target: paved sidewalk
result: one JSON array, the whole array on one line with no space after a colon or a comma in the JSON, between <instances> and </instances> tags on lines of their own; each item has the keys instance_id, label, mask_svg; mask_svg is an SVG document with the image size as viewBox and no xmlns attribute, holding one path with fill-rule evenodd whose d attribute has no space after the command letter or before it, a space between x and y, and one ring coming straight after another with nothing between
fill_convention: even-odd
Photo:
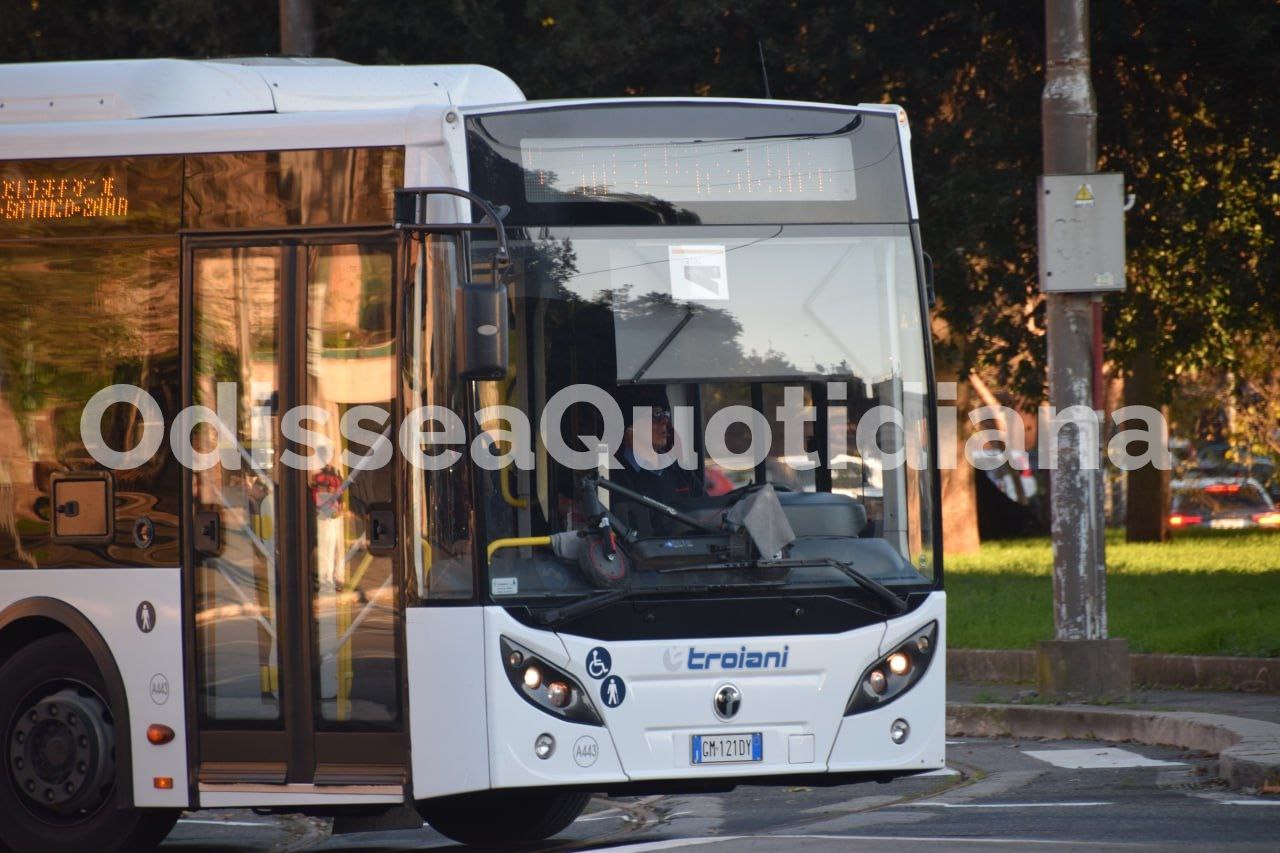
<instances>
[{"instance_id":1,"label":"paved sidewalk","mask_svg":"<svg viewBox=\"0 0 1280 853\"><path fill-rule=\"evenodd\" d=\"M1270 793L1280 790L1280 701L1275 694L1260 694L1167 690L1135 690L1127 701L1107 704L1059 704L1042 701L1030 686L1000 683L948 682L947 735L952 736L974 735L981 736L1038 737L1055 739L1076 738L1177 746L1217 756L1218 774L1232 789Z\"/></svg>"},{"instance_id":2,"label":"paved sidewalk","mask_svg":"<svg viewBox=\"0 0 1280 853\"><path fill-rule=\"evenodd\" d=\"M1226 715L1280 724L1280 694L1190 690L1134 689L1128 701L1112 703L1101 707L1132 710L1194 712ZM1033 695L1035 685L983 682L948 681L946 699L950 702L985 704L1044 704L1043 700Z\"/></svg>"}]
</instances>

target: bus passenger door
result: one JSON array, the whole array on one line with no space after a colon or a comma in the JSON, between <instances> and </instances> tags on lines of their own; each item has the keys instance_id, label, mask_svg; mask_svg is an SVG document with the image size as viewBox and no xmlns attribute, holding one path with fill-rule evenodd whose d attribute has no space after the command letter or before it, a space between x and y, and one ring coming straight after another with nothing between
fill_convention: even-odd
<instances>
[{"instance_id":1,"label":"bus passenger door","mask_svg":"<svg viewBox=\"0 0 1280 853\"><path fill-rule=\"evenodd\" d=\"M395 402L394 241L374 235L248 240L187 238L185 262L189 311L187 404L207 409L190 423L186 594L189 600L198 776L201 793L273 784L401 786L406 780L407 755L400 665L401 623L397 472L388 443L399 416Z\"/></svg>"}]
</instances>

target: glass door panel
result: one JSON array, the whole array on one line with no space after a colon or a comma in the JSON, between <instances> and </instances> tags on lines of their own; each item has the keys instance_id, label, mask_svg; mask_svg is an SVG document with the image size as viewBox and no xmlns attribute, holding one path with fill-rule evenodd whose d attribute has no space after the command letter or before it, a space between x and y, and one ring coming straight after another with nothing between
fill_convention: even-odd
<instances>
[{"instance_id":1,"label":"glass door panel","mask_svg":"<svg viewBox=\"0 0 1280 853\"><path fill-rule=\"evenodd\" d=\"M334 244L307 247L307 346L303 401L311 407L309 428L320 436L308 461L306 493L312 591L314 694L318 729L396 727L400 713L397 643L399 591L395 561L396 537L395 467L392 458L397 350L393 318L393 248L384 244Z\"/></svg>"},{"instance_id":2,"label":"glass door panel","mask_svg":"<svg viewBox=\"0 0 1280 853\"><path fill-rule=\"evenodd\" d=\"M394 429L399 413L393 239L343 241L318 235L288 239L260 238L238 245L193 238L187 258L191 280L190 401L199 416L190 424L193 449L189 532L193 557L191 578L202 782L341 784L403 781L406 760L400 671L401 598Z\"/></svg>"},{"instance_id":3,"label":"glass door panel","mask_svg":"<svg viewBox=\"0 0 1280 853\"><path fill-rule=\"evenodd\" d=\"M193 537L196 543L194 624L197 637L199 708L202 720L228 723L249 721L280 724L282 717L280 686L279 557L275 520L280 517L278 456L275 439L280 364L278 311L284 279L283 251L277 247L203 249L193 254L193 307L196 320L192 342L192 403L221 413L226 429L221 429L209 418L191 430L192 448L200 457L193 459L192 488L195 512Z\"/></svg>"}]
</instances>

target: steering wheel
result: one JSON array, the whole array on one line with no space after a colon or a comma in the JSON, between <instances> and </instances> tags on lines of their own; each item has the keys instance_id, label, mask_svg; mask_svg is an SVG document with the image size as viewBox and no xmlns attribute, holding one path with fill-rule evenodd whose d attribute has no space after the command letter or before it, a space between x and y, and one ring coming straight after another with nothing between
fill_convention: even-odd
<instances>
[{"instance_id":1,"label":"steering wheel","mask_svg":"<svg viewBox=\"0 0 1280 853\"><path fill-rule=\"evenodd\" d=\"M791 487L780 484L766 483L760 484L754 483L750 483L743 486L738 487L719 496L722 497L734 497L745 494L753 490L757 490L767 485L771 485L776 492L791 492L795 491Z\"/></svg>"}]
</instances>

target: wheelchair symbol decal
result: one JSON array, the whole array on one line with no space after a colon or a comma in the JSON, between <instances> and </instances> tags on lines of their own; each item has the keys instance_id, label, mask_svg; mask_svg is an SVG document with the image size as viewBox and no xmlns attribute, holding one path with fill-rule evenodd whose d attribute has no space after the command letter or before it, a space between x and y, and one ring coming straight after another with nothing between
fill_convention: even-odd
<instances>
[{"instance_id":1,"label":"wheelchair symbol decal","mask_svg":"<svg viewBox=\"0 0 1280 853\"><path fill-rule=\"evenodd\" d=\"M586 661L586 669L589 676L597 680L605 678L611 672L611 657L608 651L602 647L595 647L588 654Z\"/></svg>"}]
</instances>

